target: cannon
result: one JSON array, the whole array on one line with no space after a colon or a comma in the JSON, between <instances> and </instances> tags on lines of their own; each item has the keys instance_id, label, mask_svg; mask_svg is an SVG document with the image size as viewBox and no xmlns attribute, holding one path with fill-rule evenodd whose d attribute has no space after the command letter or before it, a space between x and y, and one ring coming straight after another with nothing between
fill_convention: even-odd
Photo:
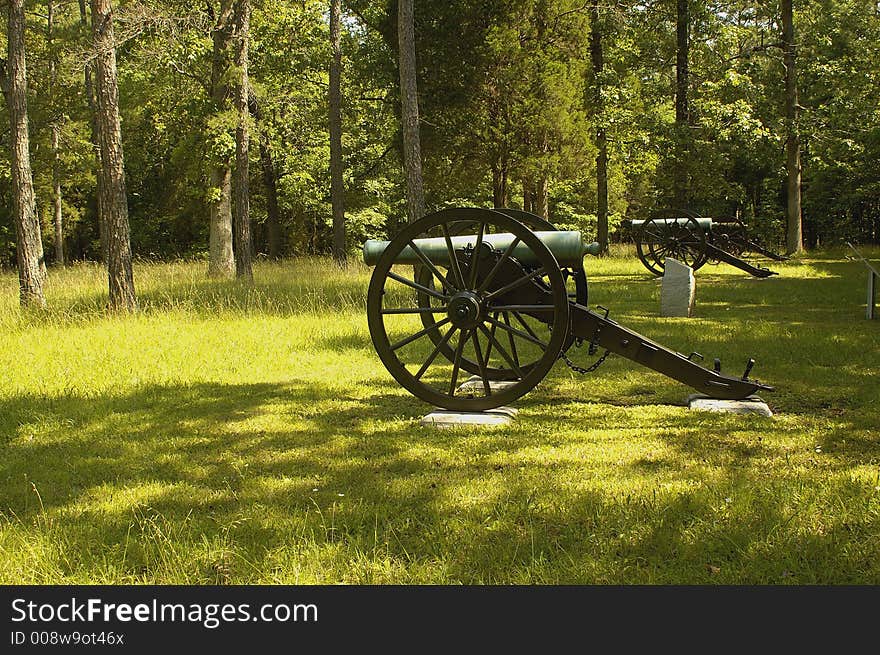
<instances>
[{"instance_id":1,"label":"cannon","mask_svg":"<svg viewBox=\"0 0 880 655\"><path fill-rule=\"evenodd\" d=\"M592 371L612 352L681 382L712 398L741 399L772 387L748 378L755 360L749 359L741 377L722 374L718 358L710 370L698 362L703 356L695 352L685 357L610 319L606 308L588 309L584 255L597 254L598 244L585 244L580 232L558 230L541 218L518 210L463 207L441 210L411 223L389 241L370 240L363 244L364 263L373 266L367 297L367 320L372 343L382 363L398 383L424 402L449 410L482 411L505 405L532 391L560 358L579 373ZM574 365L565 353L574 345L588 344L590 355L603 348L605 352L593 366L583 369ZM460 384L465 375L474 383Z\"/></svg>"},{"instance_id":2,"label":"cannon","mask_svg":"<svg viewBox=\"0 0 880 655\"><path fill-rule=\"evenodd\" d=\"M721 220L680 213L671 217L656 216L649 219L626 221L633 229L633 235L639 259L648 270L657 276L664 275L666 257L675 259L689 266L695 271L707 263L726 263L759 278L768 277L777 273L767 268L749 263L743 257L748 253L758 254L779 261L785 261L788 257L777 254L766 248L750 235L744 224L738 219Z\"/></svg>"}]
</instances>

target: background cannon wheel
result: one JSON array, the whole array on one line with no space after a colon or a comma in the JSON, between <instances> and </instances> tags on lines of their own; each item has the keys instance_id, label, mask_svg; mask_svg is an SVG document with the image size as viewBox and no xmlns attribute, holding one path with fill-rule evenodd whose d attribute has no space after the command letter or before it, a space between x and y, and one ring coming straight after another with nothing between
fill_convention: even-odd
<instances>
[{"instance_id":1,"label":"background cannon wheel","mask_svg":"<svg viewBox=\"0 0 880 655\"><path fill-rule=\"evenodd\" d=\"M637 253L644 266L657 276L662 276L665 270L665 260L668 256L690 267L695 271L705 264L707 260L706 244L707 240L706 233L692 215L683 217L672 217L668 220L658 217L647 219L637 231L635 236Z\"/></svg>"},{"instance_id":2,"label":"background cannon wheel","mask_svg":"<svg viewBox=\"0 0 880 655\"><path fill-rule=\"evenodd\" d=\"M467 208L469 216L480 216L483 220L460 217L448 224L450 235L476 234L481 222L487 224L486 233L491 233L493 226L490 220L493 212L502 213L515 219L533 231L557 231L556 227L544 218L521 210L507 208L491 210L476 208ZM563 268L562 273L566 283L568 299L588 307L588 285L585 272L582 268ZM497 366L488 366L485 371L490 380L503 381L517 380L520 374L504 361L499 361ZM429 338L440 347L440 354L450 361L454 361L455 349L444 338L443 332L436 328L428 333ZM513 316L511 312L501 312L495 318L509 324L522 327L532 322L528 316ZM427 287L435 289L435 277L427 267L422 267L417 273L417 281ZM463 355L460 367L473 375L481 375L479 363ZM420 315L425 328L435 326L437 319L435 314L426 312ZM426 294L419 294L421 306L428 307L436 300ZM567 352L574 342L574 338L570 336L563 343L562 352ZM533 364L526 364L519 370L527 372ZM508 347L512 351L516 346L507 338ZM456 210L448 210L451 214Z\"/></svg>"},{"instance_id":3,"label":"background cannon wheel","mask_svg":"<svg viewBox=\"0 0 880 655\"><path fill-rule=\"evenodd\" d=\"M429 215L404 228L388 245L375 266L368 289L367 316L372 342L384 365L398 383L423 401L451 410L479 411L505 405L528 393L544 378L556 361L568 336L569 309L565 281L554 256L532 231L515 219L492 210L452 209ZM472 252L487 252L481 237L492 232L512 233L518 243L530 248L537 264L528 269L519 266L510 254L512 249L471 259ZM399 254L416 240L434 237L446 239L447 248L442 257L431 256L416 248L422 267L394 265ZM463 219L477 225L472 250L452 249L450 226ZM475 363L481 384L475 391L459 392L464 360ZM489 370L513 370L519 378L502 390L491 390ZM420 283L426 269L435 280L433 288ZM437 318L428 328L418 318L426 313ZM438 357L446 345L452 349L452 358ZM516 302L519 296L533 299L526 305ZM439 344L429 338L432 332L441 334Z\"/></svg>"},{"instance_id":4,"label":"background cannon wheel","mask_svg":"<svg viewBox=\"0 0 880 655\"><path fill-rule=\"evenodd\" d=\"M742 257L748 253L748 231L745 225L739 218L732 217L726 219L718 220L714 220L709 235L709 239L712 244L718 248L736 257Z\"/></svg>"}]
</instances>

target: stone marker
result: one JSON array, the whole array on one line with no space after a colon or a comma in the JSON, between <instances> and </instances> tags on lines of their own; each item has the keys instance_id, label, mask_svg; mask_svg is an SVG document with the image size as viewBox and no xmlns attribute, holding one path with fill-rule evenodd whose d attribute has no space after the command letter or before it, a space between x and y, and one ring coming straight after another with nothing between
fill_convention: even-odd
<instances>
[{"instance_id":1,"label":"stone marker","mask_svg":"<svg viewBox=\"0 0 880 655\"><path fill-rule=\"evenodd\" d=\"M769 417L773 416L772 412L764 401L755 395L742 400L727 400L710 398L701 394L694 394L687 397L686 401L690 410L697 410L741 414L756 414Z\"/></svg>"},{"instance_id":2,"label":"stone marker","mask_svg":"<svg viewBox=\"0 0 880 655\"><path fill-rule=\"evenodd\" d=\"M672 258L666 258L664 266L664 272L661 289L660 316L665 317L690 317L692 313L695 299L695 278L692 268Z\"/></svg>"},{"instance_id":3,"label":"stone marker","mask_svg":"<svg viewBox=\"0 0 880 655\"><path fill-rule=\"evenodd\" d=\"M424 416L419 423L423 425L428 425L440 428L450 428L460 426L485 426L489 427L502 426L511 422L517 413L516 409L508 407L500 407L482 412L460 412L438 409Z\"/></svg>"}]
</instances>

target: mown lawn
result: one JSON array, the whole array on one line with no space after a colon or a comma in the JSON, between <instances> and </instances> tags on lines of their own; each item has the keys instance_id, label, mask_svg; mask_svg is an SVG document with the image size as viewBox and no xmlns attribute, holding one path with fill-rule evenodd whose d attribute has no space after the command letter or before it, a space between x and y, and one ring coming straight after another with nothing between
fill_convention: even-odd
<instances>
[{"instance_id":1,"label":"mown lawn","mask_svg":"<svg viewBox=\"0 0 880 655\"><path fill-rule=\"evenodd\" d=\"M102 270L88 264L50 273L47 311L21 314L14 272L0 277L0 583L284 583L777 584L879 584L880 565L880 321L865 321L865 268L838 249L771 266L781 274L761 281L723 264L698 270L696 318L659 319L659 285L632 255L600 261L589 257L590 303L612 308L611 317L676 350L721 357L725 371L739 374L750 355L758 361L751 375L778 387L764 396L775 414L772 418L692 412L683 404L691 389L614 356L589 377L574 375L560 362L537 389L516 403L519 418L508 428L441 430L418 425L429 408L396 385L372 349L363 309L370 270L357 263L342 272L323 260L299 260L256 266L256 288L205 280L202 263L138 264L135 279L143 311L136 316L109 316L102 311L107 286ZM585 353L573 352L578 364L589 363Z\"/></svg>"}]
</instances>

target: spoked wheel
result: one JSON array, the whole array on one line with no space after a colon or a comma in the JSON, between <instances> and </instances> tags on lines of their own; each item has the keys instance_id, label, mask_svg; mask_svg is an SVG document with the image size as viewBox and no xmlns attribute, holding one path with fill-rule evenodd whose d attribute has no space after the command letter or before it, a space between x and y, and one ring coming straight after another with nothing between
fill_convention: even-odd
<instances>
[{"instance_id":1,"label":"spoked wheel","mask_svg":"<svg viewBox=\"0 0 880 655\"><path fill-rule=\"evenodd\" d=\"M568 287L568 295L569 299L584 306L588 306L588 285L584 268L563 268L562 271ZM470 211L484 212L489 211L502 213L515 219L534 231L558 231L557 227L539 215L513 208L498 208L491 210L474 208ZM450 233L454 235L474 233L475 221L461 220L450 225Z\"/></svg>"},{"instance_id":2,"label":"spoked wheel","mask_svg":"<svg viewBox=\"0 0 880 655\"><path fill-rule=\"evenodd\" d=\"M641 225L636 237L636 245L639 258L648 270L661 277L665 270L665 261L668 256L696 270L707 262L706 242L706 234L693 216L673 218L650 218Z\"/></svg>"},{"instance_id":3,"label":"spoked wheel","mask_svg":"<svg viewBox=\"0 0 880 655\"><path fill-rule=\"evenodd\" d=\"M555 363L568 337L569 309L565 281L554 256L533 232L520 222L504 214L488 210L466 208L444 210L425 217L406 227L386 246L373 271L368 292L367 309L369 329L376 352L395 380L418 398L437 406L458 411L479 411L507 404L529 392L543 379ZM471 368L480 381L475 390L461 391L462 372ZM461 221L468 221L475 230L469 236L456 236L452 230L461 230ZM492 390L491 380L516 378L504 388ZM419 320L426 315L434 318L427 327Z\"/></svg>"},{"instance_id":4,"label":"spoked wheel","mask_svg":"<svg viewBox=\"0 0 880 655\"><path fill-rule=\"evenodd\" d=\"M467 215L478 218L466 218L457 210L447 210L451 216L455 212L456 220L447 223L450 236L477 234L481 223L485 225L485 234L490 234L495 227L490 222L494 212L502 213L515 219L535 231L557 231L553 224L539 216L520 210L507 208L491 210L476 208L466 208ZM588 289L586 275L583 268L563 268L562 273L566 284L568 299L587 307L588 299ZM423 312L420 317L425 328L434 327L427 335L440 349L440 354L452 363L455 358L455 347L444 339L443 331L435 326L444 317L430 312ZM517 371L502 358L497 367L493 365L487 366L484 371L490 380L510 381L518 379L522 372L527 372L534 364L526 363ZM504 310L492 317L514 327L531 329L529 317ZM436 276L425 266L417 274L417 282L435 291ZM494 336L499 337L511 353L518 354L516 341L511 334L499 333L494 324L490 329ZM461 358L460 367L471 375L481 375L480 364L464 354ZM437 301L431 296L423 293L418 295L421 306L426 308ZM562 352L566 352L575 342L570 335L563 344Z\"/></svg>"},{"instance_id":5,"label":"spoked wheel","mask_svg":"<svg viewBox=\"0 0 880 655\"><path fill-rule=\"evenodd\" d=\"M584 306L588 306L588 285L585 270L581 268L563 268L563 275L567 283L569 299ZM522 210L506 208L496 210L521 222L531 229L536 230L554 231L558 228L542 217Z\"/></svg>"}]
</instances>

